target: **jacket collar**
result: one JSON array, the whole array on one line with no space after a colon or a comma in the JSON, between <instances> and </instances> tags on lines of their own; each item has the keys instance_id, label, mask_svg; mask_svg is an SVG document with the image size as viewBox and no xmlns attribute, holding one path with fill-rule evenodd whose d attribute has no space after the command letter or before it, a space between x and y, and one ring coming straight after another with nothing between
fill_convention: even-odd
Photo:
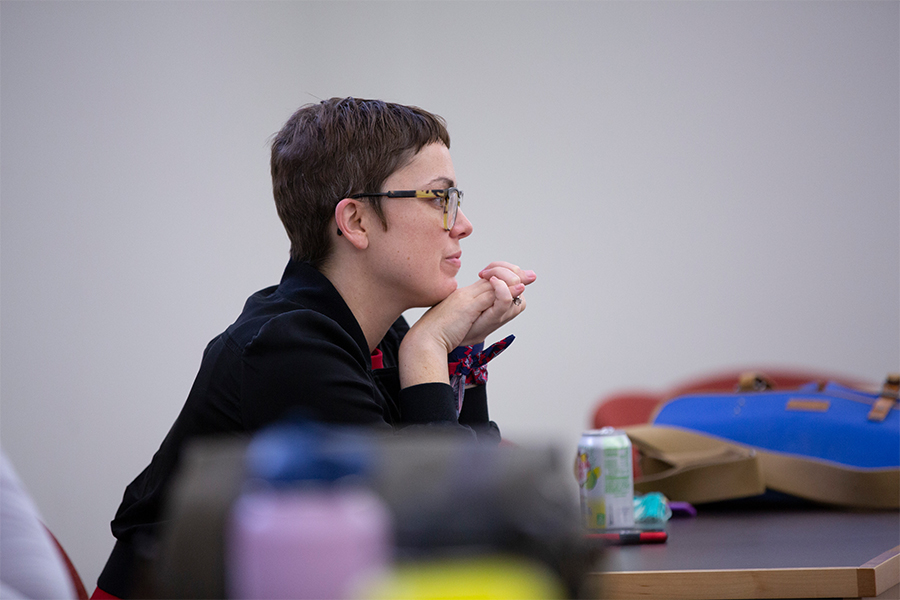
<instances>
[{"instance_id":1,"label":"jacket collar","mask_svg":"<svg viewBox=\"0 0 900 600\"><path fill-rule=\"evenodd\" d=\"M371 367L371 360L367 341L356 318L340 294L327 277L309 263L290 260L285 269L276 293L316 311L330 318L339 324L354 340L358 344L367 364Z\"/></svg>"}]
</instances>

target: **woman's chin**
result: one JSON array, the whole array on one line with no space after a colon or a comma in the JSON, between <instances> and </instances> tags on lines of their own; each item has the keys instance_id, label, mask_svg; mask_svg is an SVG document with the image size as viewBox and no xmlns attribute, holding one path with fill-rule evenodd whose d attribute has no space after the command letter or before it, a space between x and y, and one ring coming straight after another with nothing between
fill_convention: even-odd
<instances>
[{"instance_id":1,"label":"woman's chin","mask_svg":"<svg viewBox=\"0 0 900 600\"><path fill-rule=\"evenodd\" d=\"M439 303L445 299L450 295L458 288L458 284L455 278L451 278L441 286L440 290L438 291L431 297L429 303L425 306L433 306Z\"/></svg>"}]
</instances>

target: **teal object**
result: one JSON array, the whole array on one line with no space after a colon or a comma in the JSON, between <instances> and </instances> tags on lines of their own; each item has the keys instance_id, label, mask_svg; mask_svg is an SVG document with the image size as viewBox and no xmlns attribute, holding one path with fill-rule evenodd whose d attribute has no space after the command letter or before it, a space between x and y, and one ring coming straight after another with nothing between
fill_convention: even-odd
<instances>
[{"instance_id":1,"label":"teal object","mask_svg":"<svg viewBox=\"0 0 900 600\"><path fill-rule=\"evenodd\" d=\"M665 496L658 492L651 492L644 495L635 495L634 500L634 517L636 525L662 525L671 518L672 513Z\"/></svg>"}]
</instances>

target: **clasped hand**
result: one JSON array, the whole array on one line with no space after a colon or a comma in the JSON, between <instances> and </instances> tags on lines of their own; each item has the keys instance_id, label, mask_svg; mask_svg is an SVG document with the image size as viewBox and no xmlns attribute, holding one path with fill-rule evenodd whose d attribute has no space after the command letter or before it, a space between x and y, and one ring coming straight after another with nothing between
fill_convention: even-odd
<instances>
[{"instance_id":1,"label":"clasped hand","mask_svg":"<svg viewBox=\"0 0 900 600\"><path fill-rule=\"evenodd\" d=\"M508 262L498 261L490 264L479 273L479 280L472 284L458 289L441 302L429 310L416 324L428 327L439 341L444 343L448 352L461 345L473 345L484 341L487 336L520 314L527 307L523 296L526 286L536 281L536 275ZM520 298L519 302L514 301L516 297Z\"/></svg>"},{"instance_id":2,"label":"clasped hand","mask_svg":"<svg viewBox=\"0 0 900 600\"><path fill-rule=\"evenodd\" d=\"M401 343L399 357L401 386L406 387L417 384L431 382L449 382L446 355L459 345L473 345L484 341L488 335L520 314L527 306L521 295L527 286L536 280L536 274L505 262L493 262L480 272L478 281L468 286L456 290L421 316L411 328ZM515 297L521 297L517 303Z\"/></svg>"}]
</instances>

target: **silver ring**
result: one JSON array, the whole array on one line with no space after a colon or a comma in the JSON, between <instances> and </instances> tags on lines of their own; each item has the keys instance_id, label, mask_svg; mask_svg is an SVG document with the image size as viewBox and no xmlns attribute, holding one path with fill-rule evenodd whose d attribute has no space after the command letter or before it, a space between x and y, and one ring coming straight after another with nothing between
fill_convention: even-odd
<instances>
[{"instance_id":1,"label":"silver ring","mask_svg":"<svg viewBox=\"0 0 900 600\"><path fill-rule=\"evenodd\" d=\"M521 304L522 300L520 296L517 296L513 298L513 304L517 306Z\"/></svg>"}]
</instances>

